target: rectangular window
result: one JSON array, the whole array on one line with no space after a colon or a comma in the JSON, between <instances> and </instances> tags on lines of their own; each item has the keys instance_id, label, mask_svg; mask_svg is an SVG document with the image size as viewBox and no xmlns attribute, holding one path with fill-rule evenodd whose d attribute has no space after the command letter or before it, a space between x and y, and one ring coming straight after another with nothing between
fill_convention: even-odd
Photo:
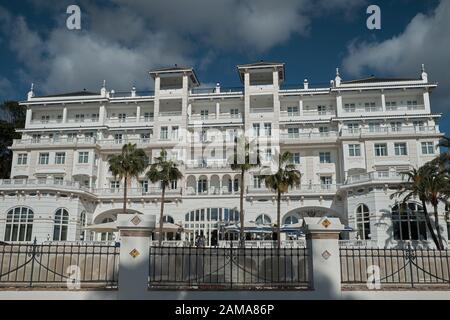
<instances>
[{"instance_id":1,"label":"rectangular window","mask_svg":"<svg viewBox=\"0 0 450 320\"><path fill-rule=\"evenodd\" d=\"M146 143L148 143L150 140L150 133L141 133L140 136L141 142Z\"/></svg>"},{"instance_id":2,"label":"rectangular window","mask_svg":"<svg viewBox=\"0 0 450 320\"><path fill-rule=\"evenodd\" d=\"M111 192L115 192L119 191L120 187L120 182L115 180L111 180L113 181L110 181L110 186Z\"/></svg>"},{"instance_id":3,"label":"rectangular window","mask_svg":"<svg viewBox=\"0 0 450 320\"><path fill-rule=\"evenodd\" d=\"M271 123L264 123L265 136L271 136L272 134L272 127Z\"/></svg>"},{"instance_id":4,"label":"rectangular window","mask_svg":"<svg viewBox=\"0 0 450 320\"><path fill-rule=\"evenodd\" d=\"M200 113L201 119L204 120L208 119L209 113L209 111L207 110L201 110Z\"/></svg>"},{"instance_id":5,"label":"rectangular window","mask_svg":"<svg viewBox=\"0 0 450 320\"><path fill-rule=\"evenodd\" d=\"M387 101L386 104L386 110L389 111L393 111L397 110L397 103L394 101Z\"/></svg>"},{"instance_id":6,"label":"rectangular window","mask_svg":"<svg viewBox=\"0 0 450 320\"><path fill-rule=\"evenodd\" d=\"M353 157L357 157L361 156L360 144L349 144L349 156Z\"/></svg>"},{"instance_id":7,"label":"rectangular window","mask_svg":"<svg viewBox=\"0 0 450 320\"><path fill-rule=\"evenodd\" d=\"M84 122L84 119L85 115L83 114L76 114L75 117L75 122Z\"/></svg>"},{"instance_id":8,"label":"rectangular window","mask_svg":"<svg viewBox=\"0 0 450 320\"><path fill-rule=\"evenodd\" d=\"M321 136L328 136L329 134L329 127L325 126L320 126L319 128L319 132Z\"/></svg>"},{"instance_id":9,"label":"rectangular window","mask_svg":"<svg viewBox=\"0 0 450 320\"><path fill-rule=\"evenodd\" d=\"M394 132L400 132L402 127L402 122L392 122L390 123L391 131Z\"/></svg>"},{"instance_id":10,"label":"rectangular window","mask_svg":"<svg viewBox=\"0 0 450 320\"><path fill-rule=\"evenodd\" d=\"M145 112L144 115L144 120L145 122L149 122L153 120L152 119L154 118L154 113L152 112Z\"/></svg>"},{"instance_id":11,"label":"rectangular window","mask_svg":"<svg viewBox=\"0 0 450 320\"><path fill-rule=\"evenodd\" d=\"M297 153L292 153L292 163L295 164L300 164L300 153L296 152Z\"/></svg>"},{"instance_id":12,"label":"rectangular window","mask_svg":"<svg viewBox=\"0 0 450 320\"><path fill-rule=\"evenodd\" d=\"M319 152L319 155L320 163L331 163L331 153L329 152Z\"/></svg>"},{"instance_id":13,"label":"rectangular window","mask_svg":"<svg viewBox=\"0 0 450 320\"><path fill-rule=\"evenodd\" d=\"M127 115L125 114L127 113L120 113L119 112L118 117L119 122L126 122Z\"/></svg>"},{"instance_id":14,"label":"rectangular window","mask_svg":"<svg viewBox=\"0 0 450 320\"><path fill-rule=\"evenodd\" d=\"M142 180L141 182L140 180L141 192L146 193L148 193L149 189L149 184L148 180Z\"/></svg>"},{"instance_id":15,"label":"rectangular window","mask_svg":"<svg viewBox=\"0 0 450 320\"><path fill-rule=\"evenodd\" d=\"M177 180L171 180L170 185L170 189L172 190L176 190L177 188Z\"/></svg>"},{"instance_id":16,"label":"rectangular window","mask_svg":"<svg viewBox=\"0 0 450 320\"><path fill-rule=\"evenodd\" d=\"M253 136L255 137L259 137L260 135L260 124L256 123L254 123L253 126Z\"/></svg>"},{"instance_id":17,"label":"rectangular window","mask_svg":"<svg viewBox=\"0 0 450 320\"><path fill-rule=\"evenodd\" d=\"M161 127L160 136L160 140L167 140L168 138L168 127Z\"/></svg>"},{"instance_id":18,"label":"rectangular window","mask_svg":"<svg viewBox=\"0 0 450 320\"><path fill-rule=\"evenodd\" d=\"M377 132L381 132L381 124L378 122L373 122L369 123L369 132L373 133Z\"/></svg>"},{"instance_id":19,"label":"rectangular window","mask_svg":"<svg viewBox=\"0 0 450 320\"><path fill-rule=\"evenodd\" d=\"M253 187L256 189L260 189L262 187L263 183L262 184L263 180L261 177L262 176L254 175L253 178Z\"/></svg>"},{"instance_id":20,"label":"rectangular window","mask_svg":"<svg viewBox=\"0 0 450 320\"><path fill-rule=\"evenodd\" d=\"M421 144L422 154L434 154L434 146L433 142L422 142Z\"/></svg>"},{"instance_id":21,"label":"rectangular window","mask_svg":"<svg viewBox=\"0 0 450 320\"><path fill-rule=\"evenodd\" d=\"M415 110L419 107L418 106L417 100L412 100L414 101L407 101L407 109L410 110Z\"/></svg>"},{"instance_id":22,"label":"rectangular window","mask_svg":"<svg viewBox=\"0 0 450 320\"><path fill-rule=\"evenodd\" d=\"M95 113L91 115L91 121L94 122L98 122L99 120L99 114L97 113Z\"/></svg>"},{"instance_id":23,"label":"rectangular window","mask_svg":"<svg viewBox=\"0 0 450 320\"><path fill-rule=\"evenodd\" d=\"M347 112L354 112L356 111L356 107L354 103L346 103L348 104L344 104L344 111Z\"/></svg>"},{"instance_id":24,"label":"rectangular window","mask_svg":"<svg viewBox=\"0 0 450 320\"><path fill-rule=\"evenodd\" d=\"M44 123L48 123L50 119L50 116L48 115L43 115L41 118L41 122Z\"/></svg>"},{"instance_id":25,"label":"rectangular window","mask_svg":"<svg viewBox=\"0 0 450 320\"><path fill-rule=\"evenodd\" d=\"M272 159L272 151L271 149L267 149L266 148L264 157L265 161L271 161Z\"/></svg>"},{"instance_id":26,"label":"rectangular window","mask_svg":"<svg viewBox=\"0 0 450 320\"><path fill-rule=\"evenodd\" d=\"M174 126L170 129L172 130L171 132L171 136L172 140L178 140L179 134L179 128L178 126Z\"/></svg>"},{"instance_id":27,"label":"rectangular window","mask_svg":"<svg viewBox=\"0 0 450 320\"><path fill-rule=\"evenodd\" d=\"M365 108L365 112L374 112L378 110L378 108L376 106L375 102L369 102L364 104Z\"/></svg>"},{"instance_id":28,"label":"rectangular window","mask_svg":"<svg viewBox=\"0 0 450 320\"><path fill-rule=\"evenodd\" d=\"M55 164L65 164L65 152L57 152L55 155Z\"/></svg>"},{"instance_id":29,"label":"rectangular window","mask_svg":"<svg viewBox=\"0 0 450 320\"><path fill-rule=\"evenodd\" d=\"M357 123L349 123L348 125L347 123L348 132L351 133L359 133L359 124Z\"/></svg>"},{"instance_id":30,"label":"rectangular window","mask_svg":"<svg viewBox=\"0 0 450 320\"><path fill-rule=\"evenodd\" d=\"M293 138L299 138L299 128L288 128L288 137L292 139Z\"/></svg>"},{"instance_id":31,"label":"rectangular window","mask_svg":"<svg viewBox=\"0 0 450 320\"><path fill-rule=\"evenodd\" d=\"M331 187L332 183L332 176L322 176L320 177L321 187L323 189L329 189Z\"/></svg>"},{"instance_id":32,"label":"rectangular window","mask_svg":"<svg viewBox=\"0 0 450 320\"><path fill-rule=\"evenodd\" d=\"M26 165L27 163L27 154L25 153L20 153L22 154L18 154L17 160L17 164L20 165Z\"/></svg>"},{"instance_id":33,"label":"rectangular window","mask_svg":"<svg viewBox=\"0 0 450 320\"><path fill-rule=\"evenodd\" d=\"M375 156L386 156L388 155L387 148L387 144L383 144L385 143L381 144L375 144L374 146L375 152Z\"/></svg>"},{"instance_id":34,"label":"rectangular window","mask_svg":"<svg viewBox=\"0 0 450 320\"><path fill-rule=\"evenodd\" d=\"M396 157L397 156L403 156L407 155L407 144L405 143L394 143L394 148Z\"/></svg>"},{"instance_id":35,"label":"rectangular window","mask_svg":"<svg viewBox=\"0 0 450 320\"><path fill-rule=\"evenodd\" d=\"M318 114L321 115L326 115L327 113L327 106L322 105L318 105L317 108Z\"/></svg>"},{"instance_id":36,"label":"rectangular window","mask_svg":"<svg viewBox=\"0 0 450 320\"><path fill-rule=\"evenodd\" d=\"M78 163L83 164L87 164L89 160L89 152L79 152L78 155L79 155L78 159Z\"/></svg>"},{"instance_id":37,"label":"rectangular window","mask_svg":"<svg viewBox=\"0 0 450 320\"><path fill-rule=\"evenodd\" d=\"M241 117L239 115L239 109L235 108L231 109L230 110L230 114L231 118L237 118Z\"/></svg>"},{"instance_id":38,"label":"rectangular window","mask_svg":"<svg viewBox=\"0 0 450 320\"><path fill-rule=\"evenodd\" d=\"M116 133L114 136L114 140L115 144L122 144L123 142L123 135L120 133Z\"/></svg>"},{"instance_id":39,"label":"rectangular window","mask_svg":"<svg viewBox=\"0 0 450 320\"><path fill-rule=\"evenodd\" d=\"M39 134L33 134L32 137L32 143L40 143L41 137L41 135Z\"/></svg>"},{"instance_id":40,"label":"rectangular window","mask_svg":"<svg viewBox=\"0 0 450 320\"><path fill-rule=\"evenodd\" d=\"M295 116L299 116L299 107L297 106L289 106L291 107L287 107L288 116L290 117Z\"/></svg>"},{"instance_id":41,"label":"rectangular window","mask_svg":"<svg viewBox=\"0 0 450 320\"><path fill-rule=\"evenodd\" d=\"M413 124L416 132L421 132L425 131L425 128L424 121L414 121Z\"/></svg>"},{"instance_id":42,"label":"rectangular window","mask_svg":"<svg viewBox=\"0 0 450 320\"><path fill-rule=\"evenodd\" d=\"M39 164L42 165L48 165L49 163L49 153L40 153L39 156Z\"/></svg>"},{"instance_id":43,"label":"rectangular window","mask_svg":"<svg viewBox=\"0 0 450 320\"><path fill-rule=\"evenodd\" d=\"M54 184L61 185L63 185L63 177L53 177Z\"/></svg>"}]
</instances>

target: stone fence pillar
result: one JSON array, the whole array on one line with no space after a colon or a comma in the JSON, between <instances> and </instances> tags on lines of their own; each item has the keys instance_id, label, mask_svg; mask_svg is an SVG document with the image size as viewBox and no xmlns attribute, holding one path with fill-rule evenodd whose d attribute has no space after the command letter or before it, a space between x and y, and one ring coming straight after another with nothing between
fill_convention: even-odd
<instances>
[{"instance_id":1,"label":"stone fence pillar","mask_svg":"<svg viewBox=\"0 0 450 320\"><path fill-rule=\"evenodd\" d=\"M310 280L313 288L319 298L324 299L338 299L341 294L341 279L339 241L339 234L345 229L338 218L332 218L324 217L320 218L312 217L304 217L304 225L306 232L307 246L310 250L309 268Z\"/></svg>"},{"instance_id":2,"label":"stone fence pillar","mask_svg":"<svg viewBox=\"0 0 450 320\"><path fill-rule=\"evenodd\" d=\"M118 214L117 219L117 227L119 231L120 247L119 275L118 284L118 291L119 299L144 299L148 289L149 263L149 252L151 231L155 229L156 216L152 215L132 214Z\"/></svg>"}]
</instances>

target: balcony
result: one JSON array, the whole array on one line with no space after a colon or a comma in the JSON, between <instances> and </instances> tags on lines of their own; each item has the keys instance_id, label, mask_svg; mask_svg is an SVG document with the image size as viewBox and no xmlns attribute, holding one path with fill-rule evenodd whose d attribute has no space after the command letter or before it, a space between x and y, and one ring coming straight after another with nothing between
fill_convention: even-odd
<instances>
[{"instance_id":1,"label":"balcony","mask_svg":"<svg viewBox=\"0 0 450 320\"><path fill-rule=\"evenodd\" d=\"M185 165L186 169L219 169L230 168L230 166L227 160L228 159L204 159L202 160L188 160Z\"/></svg>"},{"instance_id":2,"label":"balcony","mask_svg":"<svg viewBox=\"0 0 450 320\"><path fill-rule=\"evenodd\" d=\"M162 195L162 189L157 187L152 188L150 187L146 188L127 188L127 197L143 197L147 196L158 197ZM123 198L124 190L121 188L101 188L97 189L93 189L93 193L100 197L117 198ZM165 193L166 197L172 197L181 196L182 188L179 188L173 189L166 189Z\"/></svg>"},{"instance_id":3,"label":"balcony","mask_svg":"<svg viewBox=\"0 0 450 320\"><path fill-rule=\"evenodd\" d=\"M12 148L20 147L27 147L31 146L36 147L41 147L45 148L55 146L55 145L60 146L93 146L97 143L97 139L94 137L85 137L69 138L46 138L24 139L15 139L14 138Z\"/></svg>"},{"instance_id":4,"label":"balcony","mask_svg":"<svg viewBox=\"0 0 450 320\"><path fill-rule=\"evenodd\" d=\"M291 195L314 194L335 194L340 186L339 184L307 184L292 188L284 195L287 196ZM247 186L246 191L247 189L247 195L274 195L274 192L265 187L264 183L262 183L261 186L257 186L251 185Z\"/></svg>"},{"instance_id":5,"label":"balcony","mask_svg":"<svg viewBox=\"0 0 450 320\"><path fill-rule=\"evenodd\" d=\"M404 126L400 127L378 127L370 128L348 129L341 129L341 137L357 137L380 136L394 135L398 136L407 135L407 136L414 135L424 135L435 134L440 133L437 126L419 126L415 127L411 126Z\"/></svg>"},{"instance_id":6,"label":"balcony","mask_svg":"<svg viewBox=\"0 0 450 320\"><path fill-rule=\"evenodd\" d=\"M241 124L243 123L243 119L242 114L240 114L220 113L218 117L217 118L215 113L207 115L193 114L189 116L189 124L207 123L210 124L227 122L228 123L236 123Z\"/></svg>"},{"instance_id":7,"label":"balcony","mask_svg":"<svg viewBox=\"0 0 450 320\"><path fill-rule=\"evenodd\" d=\"M284 111L280 111L280 121L287 122L292 122L304 120L324 120L322 119L328 120L336 115L334 111L330 110L323 111L309 110L303 110L302 112L296 111L292 112Z\"/></svg>"},{"instance_id":8,"label":"balcony","mask_svg":"<svg viewBox=\"0 0 450 320\"><path fill-rule=\"evenodd\" d=\"M337 141L338 133L337 131L331 131L327 132L310 132L288 133L281 133L280 138L281 143L289 144L310 143L334 143Z\"/></svg>"},{"instance_id":9,"label":"balcony","mask_svg":"<svg viewBox=\"0 0 450 320\"><path fill-rule=\"evenodd\" d=\"M345 182L345 185L352 185L361 184L369 182L392 182L397 183L406 182L408 178L399 172L393 171L372 171L374 172L365 173L354 175L348 176Z\"/></svg>"},{"instance_id":10,"label":"balcony","mask_svg":"<svg viewBox=\"0 0 450 320\"><path fill-rule=\"evenodd\" d=\"M89 188L80 184L80 183L73 181L64 181L48 178L41 179L6 179L0 180L0 190L8 190L13 191L26 190L30 191L49 190L59 192L59 191L82 192L92 194L92 190Z\"/></svg>"}]
</instances>

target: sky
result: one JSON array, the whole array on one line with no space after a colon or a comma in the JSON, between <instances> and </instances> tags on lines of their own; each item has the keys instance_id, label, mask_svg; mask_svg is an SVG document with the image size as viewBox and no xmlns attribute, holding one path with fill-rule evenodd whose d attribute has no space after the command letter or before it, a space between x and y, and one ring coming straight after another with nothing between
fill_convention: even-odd
<instances>
[{"instance_id":1,"label":"sky","mask_svg":"<svg viewBox=\"0 0 450 320\"><path fill-rule=\"evenodd\" d=\"M373 75L384 77L419 77L421 64L425 64L430 80L440 84L431 96L432 111L443 114L440 124L442 131L450 133L450 0L388 0L382 1L360 0L150 0L69 0L0 0L0 100L24 100L32 82L37 95L84 90L99 91L104 79L109 90L128 91L134 85L140 90L152 90L153 84L147 72L156 68L177 65L193 66L203 86L213 86L217 82L226 87L241 86L235 65L263 60L282 62L286 64L286 84L301 84L306 77L310 83L328 85L335 75L335 68L339 66L341 77L346 80ZM81 12L81 30L69 30L66 26L68 5L79 5ZM378 5L381 10L381 30L369 30L365 23L369 16L366 12L368 5Z\"/></svg>"}]
</instances>

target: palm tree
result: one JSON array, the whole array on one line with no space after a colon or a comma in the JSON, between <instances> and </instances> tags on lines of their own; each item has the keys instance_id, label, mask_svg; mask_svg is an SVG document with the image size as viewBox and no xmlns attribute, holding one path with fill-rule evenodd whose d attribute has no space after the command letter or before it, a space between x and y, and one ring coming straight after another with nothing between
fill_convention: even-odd
<instances>
[{"instance_id":1,"label":"palm tree","mask_svg":"<svg viewBox=\"0 0 450 320\"><path fill-rule=\"evenodd\" d=\"M426 197L428 201L433 207L433 212L435 227L438 236L438 240L440 245L440 249L443 250L444 248L442 236L440 230L438 210L438 206L441 201L445 203L447 198L449 179L448 175L444 174L440 169L441 168L431 165L425 165L427 169L428 173L424 178L425 190Z\"/></svg>"},{"instance_id":2,"label":"palm tree","mask_svg":"<svg viewBox=\"0 0 450 320\"><path fill-rule=\"evenodd\" d=\"M443 249L442 236L441 238L437 213L437 203L442 199L443 195L440 190L441 190L443 181L438 177L443 176L436 172L436 166L428 164L423 166L418 169L412 169L406 172L402 172L401 174L408 177L407 183L400 185L398 191L391 195L391 199L395 197L403 197L402 203L407 203L410 199L417 198L419 199L422 205L426 223L428 229L436 246L439 250ZM436 232L433 227L427 208L428 203L433 204Z\"/></svg>"},{"instance_id":3,"label":"palm tree","mask_svg":"<svg viewBox=\"0 0 450 320\"><path fill-rule=\"evenodd\" d=\"M292 163L292 155L288 150L282 154L279 154L278 167L277 171L272 174L264 176L265 186L278 194L277 195L277 247L280 248L281 246L280 230L281 226L281 212L280 208L281 202L281 198L282 194L287 193L291 187L300 185L301 174Z\"/></svg>"},{"instance_id":4,"label":"palm tree","mask_svg":"<svg viewBox=\"0 0 450 320\"><path fill-rule=\"evenodd\" d=\"M115 178L124 179L124 184L123 209L123 213L127 213L127 207L126 209L127 199L127 190L129 181L134 177L138 178L139 174L145 170L145 152L141 149L136 148L136 144L126 143L122 148L121 154L111 156L108 160L109 165L109 169L112 173Z\"/></svg>"},{"instance_id":5,"label":"palm tree","mask_svg":"<svg viewBox=\"0 0 450 320\"><path fill-rule=\"evenodd\" d=\"M170 187L170 182L180 180L183 176L178 167L177 163L171 160L167 160L167 153L165 149L161 149L160 156L155 158L155 162L151 166L149 170L146 175L152 183L160 182L162 191L161 196L161 203L159 223L159 247L162 243L163 225L165 194L166 188Z\"/></svg>"},{"instance_id":6,"label":"palm tree","mask_svg":"<svg viewBox=\"0 0 450 320\"><path fill-rule=\"evenodd\" d=\"M252 146L244 136L239 136L241 137L235 139L234 152L230 160L231 165L231 169L240 172L240 243L239 241L241 247L244 247L245 243L244 218L244 202L245 180L245 176L247 172L251 169L260 166L259 150L254 151Z\"/></svg>"}]
</instances>

